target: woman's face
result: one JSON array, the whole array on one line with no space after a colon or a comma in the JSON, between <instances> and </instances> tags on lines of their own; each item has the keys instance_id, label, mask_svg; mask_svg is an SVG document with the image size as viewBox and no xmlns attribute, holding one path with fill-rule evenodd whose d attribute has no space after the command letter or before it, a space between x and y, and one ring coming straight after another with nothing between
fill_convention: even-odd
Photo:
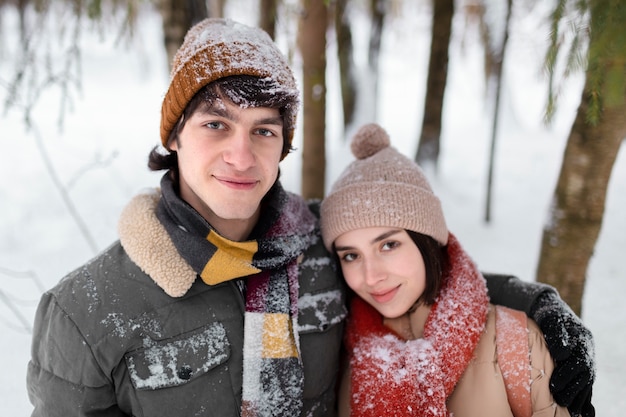
<instances>
[{"instance_id":1,"label":"woman's face","mask_svg":"<svg viewBox=\"0 0 626 417\"><path fill-rule=\"evenodd\" d=\"M345 279L349 287L363 299L375 308L386 318L398 318L407 312L424 292L426 284L426 275L424 261L421 253L406 231L402 229L386 227L370 227L347 232L339 236L335 241L335 247Z\"/></svg>"}]
</instances>

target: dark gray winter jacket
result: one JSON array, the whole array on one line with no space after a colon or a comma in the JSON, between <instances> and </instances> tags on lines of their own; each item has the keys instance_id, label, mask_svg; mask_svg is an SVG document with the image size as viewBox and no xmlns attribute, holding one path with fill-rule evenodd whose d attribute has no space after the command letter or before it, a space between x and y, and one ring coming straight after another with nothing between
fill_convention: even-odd
<instances>
[{"instance_id":1,"label":"dark gray winter jacket","mask_svg":"<svg viewBox=\"0 0 626 417\"><path fill-rule=\"evenodd\" d=\"M120 224L120 240L86 265L70 274L42 297L36 316L31 360L28 366L27 382L30 399L34 406L33 416L63 417L80 416L131 416L144 417L238 416L241 410L244 312L244 299L234 280L213 286L205 285L179 255L153 213L159 194L144 194L133 199L123 214ZM334 416L335 384L344 320L346 313L343 287L321 240L305 253L300 265L299 334L304 373L304 416Z\"/></svg>"}]
</instances>

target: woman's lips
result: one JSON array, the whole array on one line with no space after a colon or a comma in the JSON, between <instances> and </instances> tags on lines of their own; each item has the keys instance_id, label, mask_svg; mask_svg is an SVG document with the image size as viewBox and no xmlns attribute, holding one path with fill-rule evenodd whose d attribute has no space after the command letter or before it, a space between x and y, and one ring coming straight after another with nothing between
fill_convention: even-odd
<instances>
[{"instance_id":1,"label":"woman's lips","mask_svg":"<svg viewBox=\"0 0 626 417\"><path fill-rule=\"evenodd\" d=\"M385 303L391 300L396 294L399 289L399 286L386 290L378 291L374 293L370 293L370 296L378 303Z\"/></svg>"}]
</instances>

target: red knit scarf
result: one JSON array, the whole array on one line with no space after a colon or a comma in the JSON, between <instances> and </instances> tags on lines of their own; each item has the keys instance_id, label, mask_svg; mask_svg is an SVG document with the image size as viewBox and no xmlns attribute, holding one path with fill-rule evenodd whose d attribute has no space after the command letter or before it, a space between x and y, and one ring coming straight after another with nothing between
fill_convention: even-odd
<instances>
[{"instance_id":1,"label":"red knit scarf","mask_svg":"<svg viewBox=\"0 0 626 417\"><path fill-rule=\"evenodd\" d=\"M450 234L448 246L449 264L444 274L444 285L432 308L425 325L423 338L409 341L403 340L383 324L382 316L375 309L358 297L354 299L347 327L346 343L351 355L351 415L360 417L375 416L448 416L446 401L468 365L486 323L488 300L485 281L470 257L465 253L454 236Z\"/></svg>"}]
</instances>

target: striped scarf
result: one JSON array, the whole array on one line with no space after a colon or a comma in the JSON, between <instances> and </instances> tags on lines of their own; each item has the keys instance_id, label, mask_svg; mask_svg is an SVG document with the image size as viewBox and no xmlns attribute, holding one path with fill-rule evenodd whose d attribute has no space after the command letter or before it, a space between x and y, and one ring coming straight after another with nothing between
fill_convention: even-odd
<instances>
[{"instance_id":1,"label":"striped scarf","mask_svg":"<svg viewBox=\"0 0 626 417\"><path fill-rule=\"evenodd\" d=\"M221 236L192 208L177 196L169 176L165 175L161 183L163 197L157 208L157 216L168 232L179 253L207 284L214 285L227 281L245 277L245 306L242 417L269 416L298 416L302 408L303 382L303 369L299 352L299 338L297 333L298 269L298 258L317 238L315 218L302 199L283 190L278 181L262 202L262 216L251 235L255 239L243 242L232 241Z\"/></svg>"},{"instance_id":2,"label":"striped scarf","mask_svg":"<svg viewBox=\"0 0 626 417\"><path fill-rule=\"evenodd\" d=\"M355 297L352 303L346 333L346 343L351 356L351 415L360 417L399 416L441 417L449 415L445 401L450 396L472 357L485 326L488 304L486 285L482 275L454 237L450 234L448 245L449 267L444 276L444 284L430 312L424 328L424 338L406 341L400 338L384 325L380 313L360 298Z\"/></svg>"}]
</instances>

